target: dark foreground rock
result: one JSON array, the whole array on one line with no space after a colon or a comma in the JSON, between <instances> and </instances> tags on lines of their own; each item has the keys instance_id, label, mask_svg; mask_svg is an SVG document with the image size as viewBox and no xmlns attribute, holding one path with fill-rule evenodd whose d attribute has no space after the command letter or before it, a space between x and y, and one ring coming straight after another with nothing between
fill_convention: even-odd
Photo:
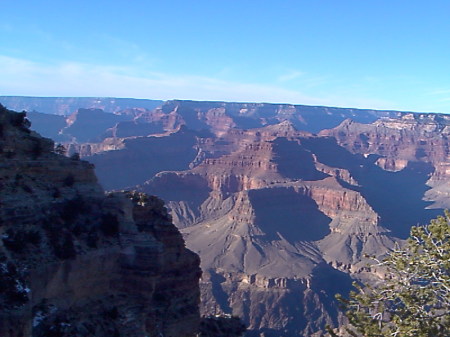
<instances>
[{"instance_id":1,"label":"dark foreground rock","mask_svg":"<svg viewBox=\"0 0 450 337\"><path fill-rule=\"evenodd\" d=\"M198 333L200 321L199 308L199 257L185 248L183 239L168 215L160 199L137 193L117 193L106 195L97 183L92 165L75 157L68 158L53 152L54 143L29 130L25 114L17 114L0 106L0 337L37 336L173 336L194 336Z\"/></svg>"}]
</instances>

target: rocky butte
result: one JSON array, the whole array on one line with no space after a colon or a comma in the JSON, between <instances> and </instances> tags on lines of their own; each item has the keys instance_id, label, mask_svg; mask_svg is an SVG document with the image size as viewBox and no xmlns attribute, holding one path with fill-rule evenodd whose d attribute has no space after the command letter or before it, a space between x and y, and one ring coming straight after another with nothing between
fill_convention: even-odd
<instances>
[{"instance_id":1,"label":"rocky butte","mask_svg":"<svg viewBox=\"0 0 450 337\"><path fill-rule=\"evenodd\" d=\"M380 274L367 266L365 255L382 255L408 234L410 226L428 221L450 205L449 133L450 118L444 115L271 104L177 101L168 101L153 110L136 106L115 114L131 116L99 134L97 141L68 143L69 153L77 152L95 164L100 183L108 190L121 189L132 186L145 192L158 195L166 201L174 222L183 234L188 247L200 255L203 274L201 281L201 313L206 314L229 314L241 316L249 327L248 336L320 336L326 324L337 326L343 322L333 295L349 291L353 280L379 280ZM69 119L73 131L76 127L80 114L75 111Z\"/></svg>"},{"instance_id":2,"label":"rocky butte","mask_svg":"<svg viewBox=\"0 0 450 337\"><path fill-rule=\"evenodd\" d=\"M54 153L54 143L30 130L25 114L12 112L0 106L0 337L31 336L35 337L62 336L169 336L176 337L211 336L211 329L217 332L213 336L238 336L242 331L241 323L233 319L217 318L200 321L199 308L199 278L201 274L198 256L186 248L181 235L173 224L161 200L138 192L105 193L95 177L93 165L74 156L70 158Z\"/></svg>"}]
</instances>

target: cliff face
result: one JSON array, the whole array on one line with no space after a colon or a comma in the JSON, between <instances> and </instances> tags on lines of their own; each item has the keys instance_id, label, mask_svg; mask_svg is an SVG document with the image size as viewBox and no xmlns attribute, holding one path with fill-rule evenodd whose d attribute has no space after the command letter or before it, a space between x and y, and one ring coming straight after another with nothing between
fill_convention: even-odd
<instances>
[{"instance_id":1,"label":"cliff face","mask_svg":"<svg viewBox=\"0 0 450 337\"><path fill-rule=\"evenodd\" d=\"M108 138L101 142L71 145L69 152L78 152L96 164L100 180L107 189L118 189L138 183L141 190L161 196L167 203L175 224L181 229L188 246L202 257L203 276L201 282L202 314L226 313L241 316L250 327L249 336L311 336L321 332L326 324L337 325L341 320L333 294L348 292L352 280L366 280L377 276L367 267L364 255L383 255L400 238L406 238L411 225L427 222L449 206L450 195L448 161L448 117L438 115L269 104L175 101L169 101L154 110L135 109L127 113L133 120L119 123L107 131ZM213 331L219 322L210 322Z\"/></svg>"},{"instance_id":2,"label":"cliff face","mask_svg":"<svg viewBox=\"0 0 450 337\"><path fill-rule=\"evenodd\" d=\"M166 102L153 111L144 113L137 117L137 121L149 120L156 115L165 115L167 120L164 124L166 130L183 124L194 130L207 129L219 136L233 128L246 129L257 128L269 125L274 125L287 120L291 122L297 129L312 132L317 132L325 128L334 127L347 118L351 118L359 122L367 123L372 122L383 116L396 116L398 112L387 111L334 108L330 107L259 103L243 103L209 102L173 100ZM168 123L169 119L173 123Z\"/></svg>"},{"instance_id":3,"label":"cliff face","mask_svg":"<svg viewBox=\"0 0 450 337\"><path fill-rule=\"evenodd\" d=\"M436 174L443 184L448 181L439 168L446 165L446 138L441 131L442 127L426 125L428 132L419 122L411 128L406 115L400 119L382 120L367 125L347 121L334 129L314 135L299 131L289 122L248 130L231 129L220 137L204 140L199 146L204 158L188 170L181 172L161 172L142 186L143 190L159 194L168 202L175 222L182 230L189 247L201 255L204 274L202 285L203 311L239 314L249 325L250 335L265 332L268 337L298 334L308 337L328 324L338 324L339 316L333 297L336 292L344 293L349 290L350 278L366 279L374 276L366 266L365 255L382 255L393 246L396 238L405 238L412 223L425 223L438 214L439 209L430 209L430 182ZM392 171L382 163L403 161L404 167ZM422 134L427 134L429 147L422 150L427 156L416 156L425 145ZM366 149L355 145L366 139ZM390 125L395 123L396 127L392 132ZM353 126L346 132L346 124Z\"/></svg>"},{"instance_id":4,"label":"cliff face","mask_svg":"<svg viewBox=\"0 0 450 337\"><path fill-rule=\"evenodd\" d=\"M308 106L281 104L272 104L182 101L177 100L164 102L151 100L145 100L110 98L47 98L25 97L10 97L0 96L0 102L9 107L16 110L26 110L30 112L29 117L37 131L59 142L72 143L97 142L109 137L116 138L143 136L168 132L173 132L183 125L192 130L206 130L219 136L233 128L248 129L277 124L288 119L297 129L313 132L317 132L325 128L330 128L334 127L347 118L364 123L372 122L382 116L396 116L398 112ZM69 116L61 126L61 119L49 118L40 113ZM45 124L41 123L45 119Z\"/></svg>"},{"instance_id":5,"label":"cliff face","mask_svg":"<svg viewBox=\"0 0 450 337\"><path fill-rule=\"evenodd\" d=\"M184 247L184 242L178 230L173 226L161 200L138 193L115 193L105 196L95 177L92 165L76 158L70 159L53 152L53 142L30 131L24 114L17 114L0 107L0 295L0 336L161 336L193 336L198 332L200 319L198 310L199 294L198 280L200 276L199 257Z\"/></svg>"},{"instance_id":6,"label":"cliff face","mask_svg":"<svg viewBox=\"0 0 450 337\"><path fill-rule=\"evenodd\" d=\"M377 165L387 171L399 172L419 163L424 167L428 165L431 169L426 184L430 187L425 194L425 200L430 201L429 208L450 208L450 149L449 139L450 129L450 119L449 115L425 114L407 114L399 118L385 118L371 124L361 124L348 120L333 129L321 131L321 135L334 136L339 144L351 152L366 155L377 155Z\"/></svg>"},{"instance_id":7,"label":"cliff face","mask_svg":"<svg viewBox=\"0 0 450 337\"><path fill-rule=\"evenodd\" d=\"M347 152L330 138L324 138L295 130L291 123L284 123L246 131L231 130L218 139L200 145L206 157L196 166L184 172L161 172L142 186L143 190L158 194L168 202L174 221L182 230L188 246L201 255L204 274L202 281L202 312L207 313L226 313L238 315L248 324L250 337L263 332L268 336L300 335L308 336L322 329L326 324L338 324L339 316L334 294L348 292L351 284L349 273L357 277L367 277L363 254L382 255L394 242L387 229L380 226L380 218L364 196L375 188L373 184L360 178L366 170L381 170L373 161ZM343 160L344 166L327 157L330 153Z\"/></svg>"},{"instance_id":8,"label":"cliff face","mask_svg":"<svg viewBox=\"0 0 450 337\"><path fill-rule=\"evenodd\" d=\"M366 266L365 255L381 255L394 245L395 237L405 237L412 223L425 223L438 213L423 196L430 196L429 177L437 172L438 162L406 156L417 152L414 146L423 146L418 135L424 132L421 125L409 129L399 126L408 115L367 124L345 121L334 129L316 135L297 130L292 120L246 130L236 127L237 123L225 118L232 113L225 109L192 105L189 111L183 104L173 106L168 104L162 107L171 113L203 120L210 132L191 131L184 127L175 132L153 136L108 140L99 145L89 144L98 169L111 175L106 181L120 182L125 177L141 181L144 175L155 176L140 186L142 190L161 196L170 207L174 222L183 231L188 247L201 255L204 274L202 281L202 310L203 314L224 313L240 315L250 327L249 335L264 332L269 336L288 334L310 335L322 329L327 324L338 324L340 319L334 297L335 292L346 293L352 280L372 277ZM151 158L155 149L177 162L185 167L180 171L172 171L161 159L155 162ZM109 142L118 146L118 151L105 152L101 149ZM444 161L442 149L434 148L431 157ZM383 164L388 162L403 163L402 167L394 170ZM110 165L115 156L130 159ZM359 151L361 139L366 140L367 146ZM397 123L393 133L388 127L389 123ZM335 287L328 286L335 279L339 280ZM142 170L142 175L126 173L135 171Z\"/></svg>"}]
</instances>

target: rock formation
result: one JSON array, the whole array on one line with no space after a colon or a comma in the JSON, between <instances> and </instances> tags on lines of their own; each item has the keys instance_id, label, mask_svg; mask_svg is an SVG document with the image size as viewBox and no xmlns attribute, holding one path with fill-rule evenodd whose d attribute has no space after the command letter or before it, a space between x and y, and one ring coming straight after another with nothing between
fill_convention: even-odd
<instances>
[{"instance_id":1,"label":"rock formation","mask_svg":"<svg viewBox=\"0 0 450 337\"><path fill-rule=\"evenodd\" d=\"M198 312L200 271L198 256L185 248L183 239L177 229L173 226L161 200L137 192L105 194L96 179L92 165L75 157L71 159L53 152L54 143L29 130L25 114L18 114L0 107L0 336L10 337L29 336L173 336L195 336L199 330L200 317Z\"/></svg>"},{"instance_id":2,"label":"rock formation","mask_svg":"<svg viewBox=\"0 0 450 337\"><path fill-rule=\"evenodd\" d=\"M351 118L356 121L364 123L370 123L383 116L396 116L399 112L386 111L334 108L330 107L310 106L284 104L250 103L208 102L173 100L166 102L157 109L145 112L135 118L136 122L150 122L156 118L161 121L165 130L173 129L182 124L193 130L207 129L217 135L227 131L231 128L250 129L277 124L288 119L297 129L316 133L326 128L334 127L347 118Z\"/></svg>"},{"instance_id":3,"label":"rock formation","mask_svg":"<svg viewBox=\"0 0 450 337\"><path fill-rule=\"evenodd\" d=\"M108 129L114 127L117 123L131 119L133 116L107 113L100 109L79 109L67 117L65 127L61 129L60 134L73 139L77 143L101 141L103 139L102 134Z\"/></svg>"},{"instance_id":4,"label":"rock formation","mask_svg":"<svg viewBox=\"0 0 450 337\"><path fill-rule=\"evenodd\" d=\"M425 223L441 212L440 207L449 207L445 186L448 182L445 169L448 164L446 117L401 114L398 118L382 119L371 124L364 124L346 121L334 129L322 132L317 136L298 131L288 122L245 131L234 129L198 143L202 159L192 165L192 169L181 172L161 172L142 186L143 190L159 194L168 202L176 224L184 233L188 246L202 256L202 268L205 272L202 283L203 309L205 313L220 312L237 314L248 323L251 335L280 336L298 334L308 336L320 330L326 324L336 324L338 315L333 302L333 293L348 291L350 277L363 280L374 276L366 266L365 255L383 255L397 239L406 237L412 224ZM397 163L395 169L385 163Z\"/></svg>"},{"instance_id":5,"label":"rock formation","mask_svg":"<svg viewBox=\"0 0 450 337\"><path fill-rule=\"evenodd\" d=\"M103 134L101 142L69 145L69 153L75 152L95 163L100 182L108 189L119 189L137 184L142 191L161 196L167 203L175 224L181 229L188 247L201 255L203 274L201 282L202 313L206 315L224 314L241 316L249 327L248 336L312 336L321 332L326 324L338 325L341 319L334 297L335 293L345 293L350 289L352 280L369 280L376 277L376 271L367 267L366 255L382 255L399 240L406 237L411 225L425 223L450 206L448 117L444 115L268 104L179 101L168 101L156 109L134 108L126 113L132 120L117 123ZM222 330L220 320L202 324L213 329Z\"/></svg>"},{"instance_id":6,"label":"rock formation","mask_svg":"<svg viewBox=\"0 0 450 337\"><path fill-rule=\"evenodd\" d=\"M371 161L349 153L330 139L317 136L295 130L291 124L284 122L277 125L245 131L231 131L216 142L225 145L211 146L216 152L210 153L208 145L202 148L206 158L198 165L184 172L161 172L142 186L143 190L158 194L167 201L176 224L181 228L189 247L200 254L204 273L202 284L203 313L225 313L239 315L249 326L249 337L264 332L266 336L310 335L320 330L327 324L338 324L338 311L333 294L347 292L351 286L350 272L365 277L366 271L363 254L383 254L394 242L386 229L379 225L378 216L363 196L366 189L372 188L371 184L359 185L356 167L362 170L382 170ZM340 166L322 157L323 151L340 154L346 165ZM222 155L225 147L231 152Z\"/></svg>"},{"instance_id":7,"label":"rock formation","mask_svg":"<svg viewBox=\"0 0 450 337\"><path fill-rule=\"evenodd\" d=\"M288 119L297 129L315 132L336 126L348 117L356 121L366 123L372 122L382 116L397 116L398 112L308 106L280 104L234 103L218 102L168 101L158 107L161 101L112 98L56 98L16 97L0 96L0 102L12 109L19 110L26 110L30 112L29 117L38 132L47 135L57 135L54 139L60 142L73 143L97 142L109 137L118 138L144 136L166 132L173 132L183 124L192 130L207 130L217 135L227 131L231 128L249 129L276 124ZM43 117L40 113L68 116L65 124L61 125L60 120ZM42 119L46 119L46 124L41 123Z\"/></svg>"},{"instance_id":8,"label":"rock formation","mask_svg":"<svg viewBox=\"0 0 450 337\"><path fill-rule=\"evenodd\" d=\"M450 116L441 114L406 114L399 118L385 118L371 124L362 124L347 120L334 129L321 131L321 134L335 137L338 143L353 153L357 153L365 155L374 154L378 156L377 164L385 170L395 172L403 171L408 165L420 163L424 166L429 165L432 169L426 185L432 188L426 191L425 199L433 203L427 208L450 208L450 145L449 141L450 129Z\"/></svg>"}]
</instances>

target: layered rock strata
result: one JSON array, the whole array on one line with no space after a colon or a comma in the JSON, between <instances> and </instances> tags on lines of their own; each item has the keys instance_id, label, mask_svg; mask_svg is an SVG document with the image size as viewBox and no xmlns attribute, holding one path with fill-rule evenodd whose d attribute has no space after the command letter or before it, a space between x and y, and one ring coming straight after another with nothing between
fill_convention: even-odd
<instances>
[{"instance_id":1,"label":"layered rock strata","mask_svg":"<svg viewBox=\"0 0 450 337\"><path fill-rule=\"evenodd\" d=\"M92 165L75 157L71 159L54 153L54 143L29 130L25 114L14 113L0 106L0 309L0 336L10 337L29 336L195 336L199 331L199 292L198 281L200 273L198 256L185 248L181 235L171 222L161 200L138 193L115 193L105 196L95 176Z\"/></svg>"},{"instance_id":2,"label":"layered rock strata","mask_svg":"<svg viewBox=\"0 0 450 337\"><path fill-rule=\"evenodd\" d=\"M68 152L78 152L95 162L101 182L110 190L141 183L144 191L161 195L170 207L174 222L184 233L188 246L202 256L202 312L208 315L224 313L242 316L250 327L249 336L312 336L319 333L326 324L338 325L340 320L333 294L347 292L352 279L367 280L377 275L367 265L364 255L383 255L400 238L406 237L411 225L427 222L449 205L448 116L432 114L413 114L397 112L270 104L178 101L169 101L155 109L133 109L123 113L133 120L118 123L101 136L108 138L99 143L72 145Z\"/></svg>"},{"instance_id":3,"label":"layered rock strata","mask_svg":"<svg viewBox=\"0 0 450 337\"><path fill-rule=\"evenodd\" d=\"M347 120L336 128L322 131L320 135L333 136L340 145L349 151L367 156L372 155L377 155L376 162L384 171L399 172L412 165L419 163L425 168L428 163L428 174L426 185L430 187L425 194L425 199L430 202L427 208L450 208L450 201L450 149L449 139L450 133L450 119L449 115L429 114L406 114L399 118L384 118L371 124L362 124Z\"/></svg>"},{"instance_id":4,"label":"layered rock strata","mask_svg":"<svg viewBox=\"0 0 450 337\"><path fill-rule=\"evenodd\" d=\"M110 158L135 155L134 165L153 177L140 187L145 191L160 195L169 205L174 221L184 234L189 247L201 255L204 274L202 284L203 314L226 313L240 315L250 327L250 335L264 332L267 336L300 335L308 336L321 330L327 324L339 324L339 315L333 294L348 291L352 278L364 280L373 276L367 265L366 255L382 255L393 246L397 236L403 238L409 233L410 224L425 223L439 212L438 198L444 191L428 185L437 177L445 179L446 143L444 122L431 120L399 113L396 118L384 119L367 125L346 120L334 129L316 135L296 129L295 111L275 114L287 119L274 125L274 118L263 127L241 129L235 119L226 119L234 114L229 106L173 102L152 113L184 116L178 123L195 126L196 132L184 127L159 135L109 139L101 144L118 144L118 151L103 152L101 147L90 146L97 155L91 157L102 171L118 178L113 168L122 164L104 165ZM155 145L173 137L168 154L185 167L180 171L173 171L166 165L150 160ZM262 111L255 108L246 118L260 120ZM186 116L204 124L188 124ZM333 279L340 280L335 288L329 286ZM142 145L137 153L131 142ZM175 155L182 148L182 156ZM181 144L174 140L185 139ZM209 133L199 130L207 128Z\"/></svg>"},{"instance_id":5,"label":"layered rock strata","mask_svg":"<svg viewBox=\"0 0 450 337\"><path fill-rule=\"evenodd\" d=\"M318 332L328 324L337 325L340 320L334 294L347 292L351 286L349 274L367 278L369 274L363 255L381 255L394 244L388 230L379 225L379 217L364 197L365 191L373 187L365 181L359 182L359 171L379 168L371 161L351 154L331 139L316 136L296 130L290 122L245 131L232 130L217 140L218 146L203 141L202 148L206 158L190 170L179 172L161 172L142 186L143 190L158 194L167 201L176 224L181 228L189 247L202 256L202 310L205 314L218 313L234 314L242 317L249 327L248 335L285 336L297 335L308 336ZM339 165L323 152L336 154L345 160L345 166Z\"/></svg>"}]
</instances>

